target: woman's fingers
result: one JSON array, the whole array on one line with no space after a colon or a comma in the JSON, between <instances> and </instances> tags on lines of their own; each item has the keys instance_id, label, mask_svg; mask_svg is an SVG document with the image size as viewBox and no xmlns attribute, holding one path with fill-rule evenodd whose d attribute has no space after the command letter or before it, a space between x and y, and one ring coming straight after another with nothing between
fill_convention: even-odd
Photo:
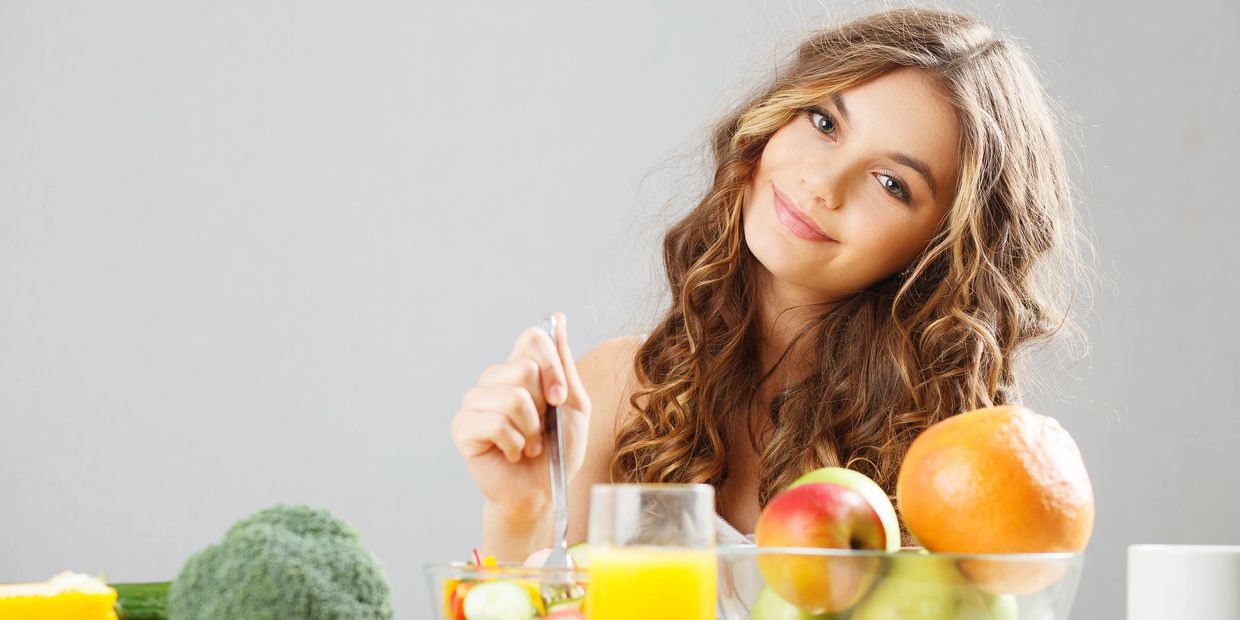
<instances>
[{"instance_id":1,"label":"woman's fingers","mask_svg":"<svg viewBox=\"0 0 1240 620\"><path fill-rule=\"evenodd\" d=\"M499 412L507 416L511 423L523 436L526 456L537 456L541 451L542 417L533 397L526 387L504 383L498 383L487 385L479 385L469 390L462 405L463 410Z\"/></svg>"},{"instance_id":2,"label":"woman's fingers","mask_svg":"<svg viewBox=\"0 0 1240 620\"><path fill-rule=\"evenodd\" d=\"M518 357L494 365L486 369L478 379L477 385L482 386L506 384L524 387L541 400L541 387L540 376L542 372L539 364L535 359L528 357Z\"/></svg>"},{"instance_id":3,"label":"woman's fingers","mask_svg":"<svg viewBox=\"0 0 1240 620\"><path fill-rule=\"evenodd\" d=\"M516 463L521 459L526 443L525 437L512 422L510 417L505 412L464 410L460 413L454 421L453 433L460 451L469 458L482 455L493 447L498 448L510 462Z\"/></svg>"},{"instance_id":4,"label":"woman's fingers","mask_svg":"<svg viewBox=\"0 0 1240 620\"><path fill-rule=\"evenodd\" d=\"M584 412L589 412L589 401L568 345L566 318L563 313L556 313L556 340L540 328L529 328L519 336L508 359L485 370L474 387L467 392L453 426L453 431L461 451L469 456L479 456L494 447L500 450L508 460L515 463L523 457L537 457L543 450L543 417L548 405L565 406Z\"/></svg>"},{"instance_id":5,"label":"woman's fingers","mask_svg":"<svg viewBox=\"0 0 1240 620\"><path fill-rule=\"evenodd\" d=\"M466 406L471 409L482 411L496 411L504 413L510 417L515 427L527 436L536 435L541 429L541 416L532 396L524 387L504 384L486 386L476 386L467 393Z\"/></svg>"},{"instance_id":6,"label":"woman's fingers","mask_svg":"<svg viewBox=\"0 0 1240 620\"><path fill-rule=\"evenodd\" d=\"M531 358L520 357L493 365L482 373L474 389L495 387L510 388L518 388L525 391L528 397L529 407L524 409L532 410L531 415L538 422L532 436L528 436L531 440L531 451L526 453L534 457L541 451L541 438L537 436L541 431L541 412L546 411L546 402L542 395L540 376L542 372L538 363Z\"/></svg>"},{"instance_id":7,"label":"woman's fingers","mask_svg":"<svg viewBox=\"0 0 1240 620\"><path fill-rule=\"evenodd\" d=\"M563 367L568 392L564 404L583 412L589 412L589 399L581 379L569 345L566 316L562 313L556 313L556 327L557 331L556 340L557 353Z\"/></svg>"},{"instance_id":8,"label":"woman's fingers","mask_svg":"<svg viewBox=\"0 0 1240 620\"><path fill-rule=\"evenodd\" d=\"M567 394L567 386L563 367L557 350L549 335L542 328L532 327L525 330L519 337L509 358L510 361L524 357L531 359L537 363L539 368L539 382L542 400L554 406L561 405Z\"/></svg>"}]
</instances>

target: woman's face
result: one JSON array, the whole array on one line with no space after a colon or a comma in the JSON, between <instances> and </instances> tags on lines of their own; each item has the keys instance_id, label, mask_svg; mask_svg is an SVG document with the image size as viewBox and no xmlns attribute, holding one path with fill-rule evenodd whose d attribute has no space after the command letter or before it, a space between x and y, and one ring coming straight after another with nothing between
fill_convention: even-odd
<instances>
[{"instance_id":1,"label":"woman's face","mask_svg":"<svg viewBox=\"0 0 1240 620\"><path fill-rule=\"evenodd\" d=\"M902 68L843 92L834 102L829 96L779 129L767 143L744 200L743 222L746 244L780 289L802 304L833 300L864 289L905 268L935 235L955 195L958 170L958 125L952 105L926 74Z\"/></svg>"}]
</instances>

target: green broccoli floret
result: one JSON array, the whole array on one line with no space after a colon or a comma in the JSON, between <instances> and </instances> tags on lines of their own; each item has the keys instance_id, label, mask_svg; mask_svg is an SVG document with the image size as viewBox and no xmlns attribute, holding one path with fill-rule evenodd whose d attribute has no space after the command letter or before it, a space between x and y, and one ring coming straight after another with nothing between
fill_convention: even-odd
<instances>
[{"instance_id":1,"label":"green broccoli floret","mask_svg":"<svg viewBox=\"0 0 1240 620\"><path fill-rule=\"evenodd\" d=\"M290 620L389 619L393 616L388 582L375 557L362 546L359 535L350 525L325 511L305 506L281 505L259 512L235 524L220 542L191 557L174 581L169 591L168 607L170 620Z\"/></svg>"}]
</instances>

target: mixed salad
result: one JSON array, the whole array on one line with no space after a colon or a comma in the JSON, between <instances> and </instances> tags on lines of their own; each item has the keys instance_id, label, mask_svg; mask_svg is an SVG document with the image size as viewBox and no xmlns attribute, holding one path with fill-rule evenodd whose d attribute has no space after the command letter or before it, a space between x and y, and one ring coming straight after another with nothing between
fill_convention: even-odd
<instances>
[{"instance_id":1,"label":"mixed salad","mask_svg":"<svg viewBox=\"0 0 1240 620\"><path fill-rule=\"evenodd\" d=\"M531 579L531 571L541 568L550 552L549 548L534 553L520 567L500 565L492 556L481 558L475 549L472 564L475 568L470 577L449 579L443 583L442 607L446 620L584 620L586 585L583 571L586 567L587 544L582 543L569 548L571 569L555 574L553 579Z\"/></svg>"}]
</instances>

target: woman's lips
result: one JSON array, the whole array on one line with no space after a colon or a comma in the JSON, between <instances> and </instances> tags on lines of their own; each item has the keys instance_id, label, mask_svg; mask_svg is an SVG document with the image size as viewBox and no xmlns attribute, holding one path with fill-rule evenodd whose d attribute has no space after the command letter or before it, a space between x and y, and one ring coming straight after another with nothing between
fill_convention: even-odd
<instances>
[{"instance_id":1,"label":"woman's lips","mask_svg":"<svg viewBox=\"0 0 1240 620\"><path fill-rule=\"evenodd\" d=\"M788 197L773 186L775 210L778 218L794 235L807 240L823 242L835 240L830 237L815 223L798 209Z\"/></svg>"}]
</instances>

